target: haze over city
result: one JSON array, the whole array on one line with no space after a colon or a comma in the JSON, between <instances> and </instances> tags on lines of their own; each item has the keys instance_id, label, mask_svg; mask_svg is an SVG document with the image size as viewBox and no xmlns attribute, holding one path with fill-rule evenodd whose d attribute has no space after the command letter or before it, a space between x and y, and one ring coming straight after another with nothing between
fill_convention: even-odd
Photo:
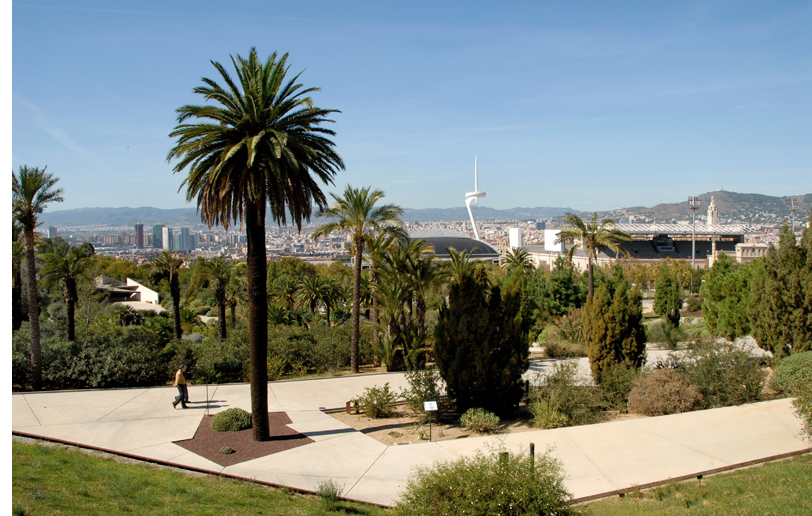
<instances>
[{"instance_id":1,"label":"haze over city","mask_svg":"<svg viewBox=\"0 0 812 516\"><path fill-rule=\"evenodd\" d=\"M304 86L322 89L312 95L317 106L335 109L336 149L347 166L327 191L340 192L347 183L384 189L388 201L412 208L462 206L464 192L473 189L474 155L478 156L480 189L488 193L481 205L502 209L520 206L563 206L585 211L684 201L687 196L719 189L782 196L812 192L812 32L812 5L807 2L756 3L714 2L587 4L520 2L501 9L492 4L410 2L399 6L372 2L242 2L238 5L209 2L143 2L127 8L96 1L13 3L12 84L12 165L47 166L65 190L64 203L49 205L49 211L87 207L153 206L168 209L189 206L178 189L183 178L166 160L178 106L204 103L193 91L203 77L219 77L210 60L219 61L233 74L229 55L245 55L255 46L263 60L273 52L290 52L290 71Z\"/></svg>"}]
</instances>

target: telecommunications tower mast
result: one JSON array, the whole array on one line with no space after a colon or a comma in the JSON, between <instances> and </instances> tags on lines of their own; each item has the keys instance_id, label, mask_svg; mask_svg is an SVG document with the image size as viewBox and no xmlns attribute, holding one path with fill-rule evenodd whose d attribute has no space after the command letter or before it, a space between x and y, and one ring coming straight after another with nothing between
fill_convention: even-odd
<instances>
[{"instance_id":1,"label":"telecommunications tower mast","mask_svg":"<svg viewBox=\"0 0 812 516\"><path fill-rule=\"evenodd\" d=\"M471 203L475 201L478 207L478 199L486 197L486 193L478 190L478 185L477 159L475 155L475 187L473 192L466 193L466 203L476 241L480 239L477 227L471 208Z\"/></svg>"}]
</instances>

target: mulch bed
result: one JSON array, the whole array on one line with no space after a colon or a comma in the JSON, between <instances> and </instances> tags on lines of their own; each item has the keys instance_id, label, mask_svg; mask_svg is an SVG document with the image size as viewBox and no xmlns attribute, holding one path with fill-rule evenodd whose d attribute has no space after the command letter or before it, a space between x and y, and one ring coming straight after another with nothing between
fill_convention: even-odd
<instances>
[{"instance_id":1,"label":"mulch bed","mask_svg":"<svg viewBox=\"0 0 812 516\"><path fill-rule=\"evenodd\" d=\"M313 440L286 426L292 422L285 412L269 412L269 419L271 440L259 442L253 439L253 430L249 429L236 432L219 432L211 428L211 416L204 415L193 438L187 440L175 441L176 444L221 466L225 467L294 448L314 442ZM231 454L224 454L219 451L224 446L230 446L236 452Z\"/></svg>"}]
</instances>

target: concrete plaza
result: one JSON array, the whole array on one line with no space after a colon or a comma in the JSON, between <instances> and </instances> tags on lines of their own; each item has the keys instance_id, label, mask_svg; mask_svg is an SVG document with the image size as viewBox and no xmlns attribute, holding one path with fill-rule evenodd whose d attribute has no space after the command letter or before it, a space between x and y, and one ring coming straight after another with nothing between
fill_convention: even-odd
<instances>
[{"instance_id":1,"label":"concrete plaza","mask_svg":"<svg viewBox=\"0 0 812 516\"><path fill-rule=\"evenodd\" d=\"M320 408L336 408L362 393L365 387L389 383L396 390L408 386L402 372L321 379L269 383L269 411L285 411L293 423L288 426L314 440L310 444L224 468L173 443L192 438L206 410L207 392L211 414L235 406L251 411L249 384L190 385L190 409L176 410L171 405L177 389L166 387L12 394L12 432L96 448L156 462L312 491L329 478L343 485L345 498L386 505L396 502L412 469L499 447L509 450L527 449L531 441L539 452L549 448L565 467L567 489L579 500L671 479L677 479L810 450L809 444L800 437L801 424L787 399L661 417L627 420L593 425L389 447L325 414Z\"/></svg>"}]
</instances>

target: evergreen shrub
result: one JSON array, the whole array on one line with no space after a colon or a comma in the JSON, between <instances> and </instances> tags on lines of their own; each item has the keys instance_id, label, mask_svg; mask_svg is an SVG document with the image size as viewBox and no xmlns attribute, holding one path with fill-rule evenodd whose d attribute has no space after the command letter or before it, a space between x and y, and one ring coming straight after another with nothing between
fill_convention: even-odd
<instances>
[{"instance_id":1,"label":"evergreen shrub","mask_svg":"<svg viewBox=\"0 0 812 516\"><path fill-rule=\"evenodd\" d=\"M549 455L549 451L532 458L528 453L485 454L480 452L473 456L463 457L454 461L437 463L432 468L420 467L410 478L400 501L393 512L397 516L434 516L463 514L473 516L564 515L569 513L566 506L570 496L564 486L564 476L561 464Z\"/></svg>"},{"instance_id":2,"label":"evergreen shrub","mask_svg":"<svg viewBox=\"0 0 812 516\"><path fill-rule=\"evenodd\" d=\"M629 412L650 416L656 416L686 412L704 408L704 398L696 387L690 384L676 371L672 369L660 369L638 380L628 396L628 408Z\"/></svg>"},{"instance_id":3,"label":"evergreen shrub","mask_svg":"<svg viewBox=\"0 0 812 516\"><path fill-rule=\"evenodd\" d=\"M481 434L493 433L497 431L499 426L499 417L496 415L481 408L470 408L460 418L460 423L467 428Z\"/></svg>"},{"instance_id":4,"label":"evergreen shrub","mask_svg":"<svg viewBox=\"0 0 812 516\"><path fill-rule=\"evenodd\" d=\"M239 408L231 408L218 413L213 416L211 421L211 425L213 429L219 432L232 431L239 431L251 428L252 424L252 415L244 410Z\"/></svg>"},{"instance_id":5,"label":"evergreen shrub","mask_svg":"<svg viewBox=\"0 0 812 516\"><path fill-rule=\"evenodd\" d=\"M608 407L623 412L627 411L627 403L629 395L636 381L641 375L641 371L633 367L629 367L622 363L618 364L613 364L605 370L602 376L602 381L599 387L601 395Z\"/></svg>"},{"instance_id":6,"label":"evergreen shrub","mask_svg":"<svg viewBox=\"0 0 812 516\"><path fill-rule=\"evenodd\" d=\"M794 395L804 384L808 385L812 384L812 351L801 352L782 359L780 363L774 370L773 375L770 381L770 387L775 390L790 395Z\"/></svg>"}]
</instances>

